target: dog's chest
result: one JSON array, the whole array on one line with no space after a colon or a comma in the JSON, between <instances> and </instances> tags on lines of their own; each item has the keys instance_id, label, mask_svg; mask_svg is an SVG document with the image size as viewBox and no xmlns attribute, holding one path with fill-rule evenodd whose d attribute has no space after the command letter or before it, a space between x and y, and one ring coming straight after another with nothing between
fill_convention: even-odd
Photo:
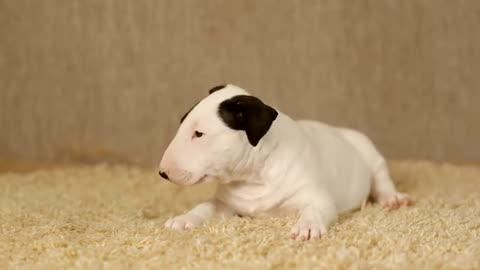
<instances>
[{"instance_id":1,"label":"dog's chest","mask_svg":"<svg viewBox=\"0 0 480 270\"><path fill-rule=\"evenodd\" d=\"M266 185L259 185L242 183L240 184L232 184L219 187L217 197L219 199L233 209L239 214L248 216L271 215L277 215L283 212L279 209L282 203L282 197L278 191Z\"/></svg>"}]
</instances>

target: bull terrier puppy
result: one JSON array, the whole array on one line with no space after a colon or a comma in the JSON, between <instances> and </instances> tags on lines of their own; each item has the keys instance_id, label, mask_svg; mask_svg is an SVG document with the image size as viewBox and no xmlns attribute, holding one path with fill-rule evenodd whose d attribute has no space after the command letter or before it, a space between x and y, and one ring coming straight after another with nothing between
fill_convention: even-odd
<instances>
[{"instance_id":1,"label":"bull terrier puppy","mask_svg":"<svg viewBox=\"0 0 480 270\"><path fill-rule=\"evenodd\" d=\"M392 209L412 202L409 195L397 192L390 177L385 160L366 136L356 131L309 120L295 120L251 95L246 90L234 85L212 87L207 96L182 117L178 131L163 155L159 168L159 175L173 183L185 186L214 181L219 184L214 198L198 205L186 213L169 219L164 226L178 230L184 230L192 228L211 218L218 217L226 218L236 215L249 216L287 214L298 213L299 219L291 231L291 238L299 240L317 239L325 235L339 213L360 208L369 197L383 206Z\"/></svg>"}]
</instances>

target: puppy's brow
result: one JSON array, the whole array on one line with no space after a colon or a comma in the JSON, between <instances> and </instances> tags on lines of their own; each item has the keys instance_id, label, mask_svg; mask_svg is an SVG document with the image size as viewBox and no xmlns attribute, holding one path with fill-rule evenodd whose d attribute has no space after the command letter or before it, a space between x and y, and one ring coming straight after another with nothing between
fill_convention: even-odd
<instances>
[{"instance_id":1,"label":"puppy's brow","mask_svg":"<svg viewBox=\"0 0 480 270\"><path fill-rule=\"evenodd\" d=\"M196 102L185 114L181 119L180 122L180 124L183 123L183 122L189 114L193 109L193 108L197 106L199 102Z\"/></svg>"}]
</instances>

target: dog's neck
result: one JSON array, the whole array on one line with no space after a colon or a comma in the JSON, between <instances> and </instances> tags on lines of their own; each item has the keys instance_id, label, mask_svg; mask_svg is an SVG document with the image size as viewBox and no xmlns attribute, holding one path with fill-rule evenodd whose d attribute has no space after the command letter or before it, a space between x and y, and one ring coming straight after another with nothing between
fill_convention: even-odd
<instances>
[{"instance_id":1,"label":"dog's neck","mask_svg":"<svg viewBox=\"0 0 480 270\"><path fill-rule=\"evenodd\" d=\"M262 182L262 175L263 169L268 161L276 146L276 143L269 141L264 141L253 147L249 147L241 148L238 154L230 163L230 165L225 168L222 174L223 184L236 183L244 182L242 183L261 184Z\"/></svg>"},{"instance_id":2,"label":"dog's neck","mask_svg":"<svg viewBox=\"0 0 480 270\"><path fill-rule=\"evenodd\" d=\"M276 205L280 206L284 200L288 198L297 191L301 186L291 185L298 175L294 174L303 168L295 168L296 161L305 149L307 143L303 138L295 121L283 114L279 114L275 123L256 147L245 147L242 157L231 172L230 177L223 178L226 182L221 182L217 189L216 197L236 209L241 213L250 214L267 211Z\"/></svg>"},{"instance_id":3,"label":"dog's neck","mask_svg":"<svg viewBox=\"0 0 480 270\"><path fill-rule=\"evenodd\" d=\"M253 184L260 185L265 184L272 179L281 179L283 172L288 166L292 157L292 152L290 151L291 145L299 142L291 138L299 134L291 134L299 131L291 125L296 125L296 122L284 114L280 113L269 131L262 139L256 147L244 147L225 172L223 178L222 184L237 183Z\"/></svg>"}]
</instances>

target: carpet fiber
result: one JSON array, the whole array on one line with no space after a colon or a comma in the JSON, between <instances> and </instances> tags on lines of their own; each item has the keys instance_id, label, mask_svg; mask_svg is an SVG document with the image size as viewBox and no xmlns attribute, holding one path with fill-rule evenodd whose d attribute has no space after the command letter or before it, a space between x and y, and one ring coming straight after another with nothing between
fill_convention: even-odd
<instances>
[{"instance_id":1,"label":"carpet fiber","mask_svg":"<svg viewBox=\"0 0 480 270\"><path fill-rule=\"evenodd\" d=\"M148 268L163 269L294 269L480 269L480 168L423 162L404 161L391 163L392 174L400 190L410 193L416 200L415 206L387 212L376 205L368 204L361 210L342 215L337 224L330 229L328 238L316 241L298 242L288 239L290 228L295 222L295 217L277 218L236 218L226 221L214 220L185 234L163 229L163 222L171 215L178 214L211 195L215 188L211 185L180 188L159 179L156 171L117 165L101 165L39 170L26 173L0 173L0 269L57 269L61 268L100 269Z\"/></svg>"}]
</instances>

